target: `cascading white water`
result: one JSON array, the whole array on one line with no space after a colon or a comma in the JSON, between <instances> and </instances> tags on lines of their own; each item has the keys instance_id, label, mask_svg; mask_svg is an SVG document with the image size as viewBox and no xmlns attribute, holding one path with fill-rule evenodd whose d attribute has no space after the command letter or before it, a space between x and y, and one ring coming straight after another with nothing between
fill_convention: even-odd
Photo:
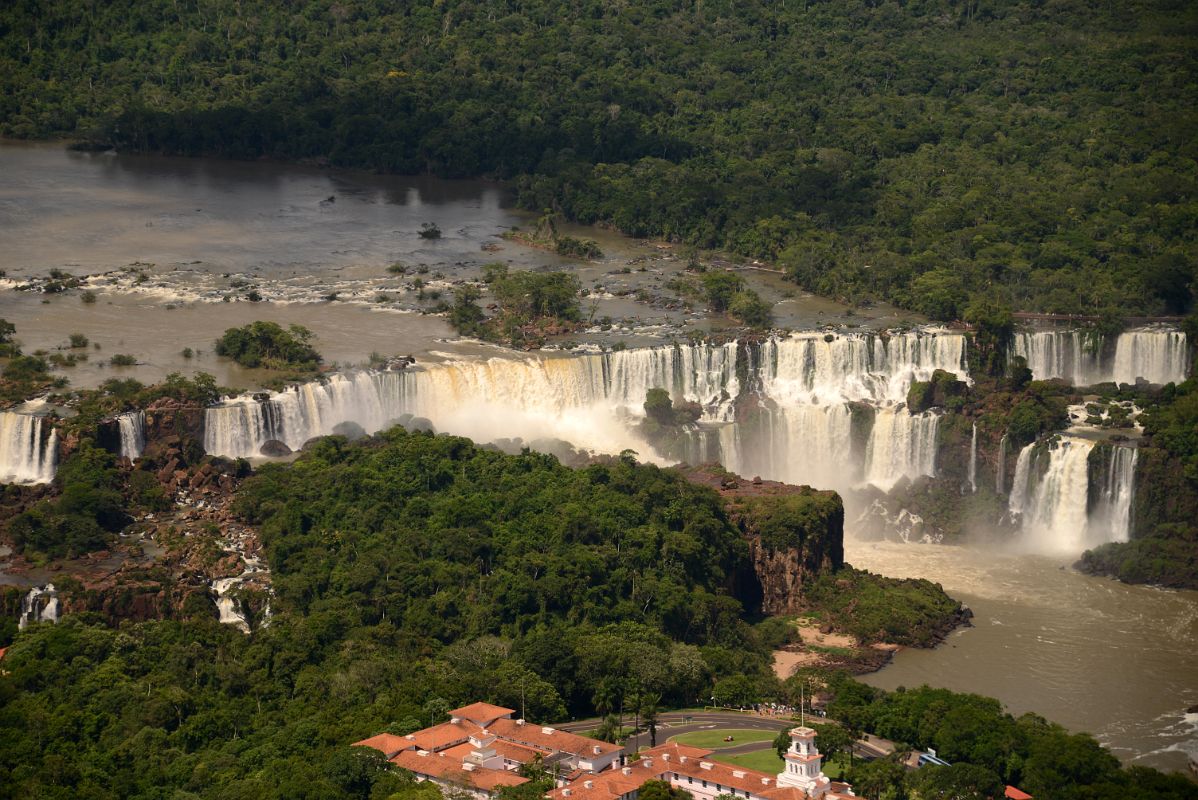
<instances>
[{"instance_id":1,"label":"cascading white water","mask_svg":"<svg viewBox=\"0 0 1198 800\"><path fill-rule=\"evenodd\" d=\"M868 483L888 490L902 478L913 478L923 475L934 477L939 416L931 413L911 415L904 406L890 406L877 411L866 454L865 476Z\"/></svg>"},{"instance_id":2,"label":"cascading white water","mask_svg":"<svg viewBox=\"0 0 1198 800\"><path fill-rule=\"evenodd\" d=\"M747 476L761 476L791 484L824 487L848 486L858 482L860 467L851 459L852 413L847 404L786 406L765 410L754 424L729 425L720 430L721 463L732 472Z\"/></svg>"},{"instance_id":3,"label":"cascading white water","mask_svg":"<svg viewBox=\"0 0 1198 800\"><path fill-rule=\"evenodd\" d=\"M247 618L236 599L231 594L231 590L243 582L245 576L238 576L215 580L210 587L216 596L216 603L218 610L220 623L233 625L246 633L250 633L250 628Z\"/></svg>"},{"instance_id":4,"label":"cascading white water","mask_svg":"<svg viewBox=\"0 0 1198 800\"><path fill-rule=\"evenodd\" d=\"M140 457L144 449L145 443L145 424L146 420L144 411L138 410L122 414L116 417L120 438L120 450L119 455L132 461Z\"/></svg>"},{"instance_id":5,"label":"cascading white water","mask_svg":"<svg viewBox=\"0 0 1198 800\"><path fill-rule=\"evenodd\" d=\"M253 457L269 439L282 441L294 450L312 437L330 434L338 423L352 421L374 432L405 413L429 418L442 428L485 441L497 438L562 438L584 448L610 452L646 446L643 440L629 434L626 417L640 415L648 389L667 388L675 398L701 403L706 421L729 421L740 389L736 374L736 343L721 345L685 345L563 358L495 359L444 364L423 370L342 375L288 389L261 401L249 395L231 399L207 411L204 446L208 452L233 457Z\"/></svg>"},{"instance_id":6,"label":"cascading white water","mask_svg":"<svg viewBox=\"0 0 1198 800\"><path fill-rule=\"evenodd\" d=\"M1100 484L1091 484L1089 460L1096 443L1092 439L1062 435L1048 441L1030 444L1020 451L1009 503L1009 512L1018 520L1029 545L1038 551L1057 554L1079 554L1082 550L1108 542L1128 540L1137 454L1135 448L1114 446Z\"/></svg>"},{"instance_id":7,"label":"cascading white water","mask_svg":"<svg viewBox=\"0 0 1198 800\"><path fill-rule=\"evenodd\" d=\"M1179 383L1185 380L1189 366L1189 352L1186 334L1179 331L1130 331L1121 333L1117 341L1111 379L1121 383L1133 383L1137 377L1154 384Z\"/></svg>"},{"instance_id":8,"label":"cascading white water","mask_svg":"<svg viewBox=\"0 0 1198 800\"><path fill-rule=\"evenodd\" d=\"M1130 534L1132 505L1134 494L1135 469L1139 452L1133 447L1114 446L1111 452L1097 499L1090 512L1089 523L1096 537L1108 542L1128 541Z\"/></svg>"},{"instance_id":9,"label":"cascading white water","mask_svg":"<svg viewBox=\"0 0 1198 800\"><path fill-rule=\"evenodd\" d=\"M974 422L972 428L970 456L968 468L968 479L971 493L976 493L977 489L977 483L976 479L977 469L977 424Z\"/></svg>"},{"instance_id":10,"label":"cascading white water","mask_svg":"<svg viewBox=\"0 0 1198 800\"><path fill-rule=\"evenodd\" d=\"M965 365L965 337L936 330L896 334L886 337L871 335L839 335L828 340L826 334L797 334L788 338L768 340L761 345L761 380L765 394L784 405L863 401L879 404L904 402L912 381L927 381L938 368L968 381Z\"/></svg>"},{"instance_id":11,"label":"cascading white water","mask_svg":"<svg viewBox=\"0 0 1198 800\"><path fill-rule=\"evenodd\" d=\"M937 369L967 380L964 337L939 330L896 333L890 336L807 333L762 342L755 379L763 395L773 402L763 407L768 419L754 430L735 431L736 448L724 448L724 466L742 475L758 474L786 482L845 489L864 481L888 489L901 479L934 474L939 416L929 412L912 415L902 406L913 380L929 380ZM863 452L854 452L853 401L874 409L868 430L859 437L867 442Z\"/></svg>"},{"instance_id":12,"label":"cascading white water","mask_svg":"<svg viewBox=\"0 0 1198 800\"><path fill-rule=\"evenodd\" d=\"M900 478L934 474L938 417L932 413L910 415L902 406L912 380L926 380L939 368L965 379L965 337L937 330L900 333L888 336L803 334L753 345L688 344L570 357L461 361L396 372L361 372L289 388L262 400L248 395L227 400L206 412L205 447L208 452L231 457L255 457L267 441L277 440L296 450L312 437L330 434L338 423L352 421L372 432L405 415L429 418L439 429L482 441L560 439L587 450L612 453L630 448L651 459L654 451L636 430L648 390L665 387L674 398L700 404L703 426L720 427L716 436L697 430L685 450L688 458L718 457L731 471L842 489L863 478L888 487ZM858 437L868 445L855 453L852 401L875 408L878 423ZM736 417L736 399L750 391L762 399L751 426Z\"/></svg>"},{"instance_id":13,"label":"cascading white water","mask_svg":"<svg viewBox=\"0 0 1198 800\"><path fill-rule=\"evenodd\" d=\"M1186 335L1182 331L1159 329L1124 331L1116 340L1113 356L1105 356L1102 342L1088 341L1086 332L1081 330L1021 332L1015 335L1013 354L1024 358L1036 379L1060 378L1075 386L1087 386L1107 382L1134 384L1138 378L1157 384L1184 381L1188 370L1189 359Z\"/></svg>"},{"instance_id":14,"label":"cascading white water","mask_svg":"<svg viewBox=\"0 0 1198 800\"><path fill-rule=\"evenodd\" d=\"M996 470L995 488L997 494L1002 495L1005 491L1005 480L1007 447L1008 437L1005 433L1000 440L998 452L998 458Z\"/></svg>"},{"instance_id":15,"label":"cascading white water","mask_svg":"<svg viewBox=\"0 0 1198 800\"><path fill-rule=\"evenodd\" d=\"M22 607L18 623L18 629L24 629L29 625L36 622L58 622L60 610L60 603L57 593L53 584L47 584L43 587L33 587L22 601Z\"/></svg>"},{"instance_id":16,"label":"cascading white water","mask_svg":"<svg viewBox=\"0 0 1198 800\"><path fill-rule=\"evenodd\" d=\"M56 466L58 433L56 429L51 427L48 436L44 432L44 419L39 416L10 412L0 412L0 483L47 483L53 480Z\"/></svg>"},{"instance_id":17,"label":"cascading white water","mask_svg":"<svg viewBox=\"0 0 1198 800\"><path fill-rule=\"evenodd\" d=\"M1086 439L1060 437L1048 442L1030 444L1020 451L1008 509L1017 518L1029 546L1041 552L1078 554L1087 547L1088 457L1094 443Z\"/></svg>"}]
</instances>

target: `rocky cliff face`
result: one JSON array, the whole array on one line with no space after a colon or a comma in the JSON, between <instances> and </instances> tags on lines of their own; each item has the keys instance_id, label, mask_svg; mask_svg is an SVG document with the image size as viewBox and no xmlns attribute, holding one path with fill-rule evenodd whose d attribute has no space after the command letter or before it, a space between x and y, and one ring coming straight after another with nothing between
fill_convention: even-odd
<instances>
[{"instance_id":1,"label":"rocky cliff face","mask_svg":"<svg viewBox=\"0 0 1198 800\"><path fill-rule=\"evenodd\" d=\"M1193 526L1198 518L1198 487L1185 476L1182 463L1162 448L1146 446L1140 448L1136 466L1135 494L1132 507L1131 538L1135 539L1151 535L1162 525L1175 524Z\"/></svg>"},{"instance_id":2,"label":"rocky cliff face","mask_svg":"<svg viewBox=\"0 0 1198 800\"><path fill-rule=\"evenodd\" d=\"M182 403L170 398L161 398L145 409L146 419L146 456L152 457L165 450L178 449L189 463L196 463L203 458L203 445L205 410L202 406Z\"/></svg>"},{"instance_id":3,"label":"rocky cliff face","mask_svg":"<svg viewBox=\"0 0 1198 800\"><path fill-rule=\"evenodd\" d=\"M739 592L742 598L758 604L762 612L768 614L795 614L805 609L804 588L819 575L840 569L844 563L844 510L840 495L831 491L822 491L754 478L749 480L728 473L716 466L683 469L688 479L715 489L724 499L731 521L738 526L748 542L758 597L747 596L747 592Z\"/></svg>"}]
</instances>

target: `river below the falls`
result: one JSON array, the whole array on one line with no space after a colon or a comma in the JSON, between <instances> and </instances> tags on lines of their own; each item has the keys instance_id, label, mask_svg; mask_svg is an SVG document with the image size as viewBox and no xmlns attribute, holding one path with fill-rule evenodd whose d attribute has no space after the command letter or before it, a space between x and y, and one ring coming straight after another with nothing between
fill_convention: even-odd
<instances>
[{"instance_id":1,"label":"river below the falls","mask_svg":"<svg viewBox=\"0 0 1198 800\"><path fill-rule=\"evenodd\" d=\"M1066 559L968 546L918 545L850 540L846 541L846 560L855 566L898 578L923 577L937 582L974 611L973 627L959 629L935 650L900 650L889 665L863 680L884 689L924 684L999 698L1013 715L1031 711L1072 730L1092 733L1125 763L1184 771L1188 754L1198 756L1198 714L1185 712L1198 701L1198 592L1165 590L1086 576L1071 569Z\"/></svg>"}]
</instances>

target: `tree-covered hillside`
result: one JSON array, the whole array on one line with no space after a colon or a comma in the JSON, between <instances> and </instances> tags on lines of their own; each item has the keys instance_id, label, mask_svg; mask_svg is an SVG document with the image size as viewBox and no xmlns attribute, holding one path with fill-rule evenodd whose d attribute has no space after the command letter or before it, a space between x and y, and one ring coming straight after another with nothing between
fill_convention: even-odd
<instances>
[{"instance_id":1,"label":"tree-covered hillside","mask_svg":"<svg viewBox=\"0 0 1198 800\"><path fill-rule=\"evenodd\" d=\"M373 446L347 445L342 438L325 438L294 465L267 465L243 487L240 508L247 519L259 526L275 577L280 606L302 613L331 610L367 625L395 619L414 636L443 643L490 634L519 637L545 625L602 625L633 621L690 644L755 649L742 618L755 612L736 595L737 582L751 579L747 545L726 518L718 495L668 471L627 461L575 470L563 466L552 456L532 453L516 456L480 449L466 439L406 433L398 426L382 434Z\"/></svg>"},{"instance_id":2,"label":"tree-covered hillside","mask_svg":"<svg viewBox=\"0 0 1198 800\"><path fill-rule=\"evenodd\" d=\"M1003 2L932 0L869 2L478 2L454 0L400 4L318 0L281 5L253 0L162 0L102 3L20 0L0 9L0 134L22 136L68 134L131 149L250 158L316 159L377 170L518 178L521 202L532 208L555 207L574 219L779 261L807 288L854 300L884 298L940 316L957 316L969 295L998 287L1015 308L1060 312L1183 312L1191 306L1196 216L1195 5L1181 0Z\"/></svg>"}]
</instances>

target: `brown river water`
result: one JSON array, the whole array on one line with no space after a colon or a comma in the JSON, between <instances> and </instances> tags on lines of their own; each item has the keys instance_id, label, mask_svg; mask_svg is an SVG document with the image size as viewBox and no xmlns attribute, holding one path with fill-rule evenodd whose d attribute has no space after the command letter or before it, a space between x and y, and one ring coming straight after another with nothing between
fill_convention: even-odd
<instances>
[{"instance_id":1,"label":"brown river water","mask_svg":"<svg viewBox=\"0 0 1198 800\"><path fill-rule=\"evenodd\" d=\"M665 285L683 273L684 261L666 244L625 239L611 232L567 226L565 232L597 239L605 257L585 265L502 239L500 233L533 220L513 207L510 191L496 183L378 176L279 164L73 153L58 145L0 142L0 292L0 317L13 322L25 351L60 348L75 331L90 337L89 361L63 371L75 386L93 386L116 374L151 382L172 371L211 371L223 385L251 388L265 377L214 356L211 343L226 328L260 319L308 326L328 362L362 364L372 352L429 359L494 355L493 347L457 340L441 316L426 314L434 291L446 299L457 281L477 277L484 262L502 261L517 269L571 269L590 293L582 304L594 327L569 339L577 343L645 345L697 330L719 332L732 324L721 316L683 307ZM1083 577L1046 558L948 547L848 542L849 561L880 573L936 579L975 611L975 627L958 632L935 651L906 650L869 681L885 687L926 683L998 697L1015 713L1032 710L1076 730L1091 731L1124 760L1169 769L1184 769L1186 751L1198 753L1198 715L1184 715L1185 708L1198 702L1198 593L1164 591ZM854 309L804 293L771 273L749 270L742 273L770 303L780 325L798 329L831 325L881 327L919 320L892 308ZM86 277L97 302L84 304L77 289L52 296L16 288L55 269ZM118 369L104 364L114 352L135 355L139 366ZM432 242L416 235L422 223L435 222L445 234ZM396 261L408 268L406 276L386 271ZM251 288L265 300L248 301ZM426 283L422 299L415 277Z\"/></svg>"},{"instance_id":2,"label":"brown river water","mask_svg":"<svg viewBox=\"0 0 1198 800\"><path fill-rule=\"evenodd\" d=\"M1198 703L1198 592L1162 590L1081 575L1058 559L970 547L848 541L845 558L855 566L897 577L923 577L937 582L974 611L973 627L960 629L936 650L904 649L880 672L865 677L866 682L887 689L924 684L998 697L1014 715L1032 711L1074 730L1090 732L1125 762L1184 771L1188 754L1198 755L1198 715L1185 710Z\"/></svg>"}]
</instances>

